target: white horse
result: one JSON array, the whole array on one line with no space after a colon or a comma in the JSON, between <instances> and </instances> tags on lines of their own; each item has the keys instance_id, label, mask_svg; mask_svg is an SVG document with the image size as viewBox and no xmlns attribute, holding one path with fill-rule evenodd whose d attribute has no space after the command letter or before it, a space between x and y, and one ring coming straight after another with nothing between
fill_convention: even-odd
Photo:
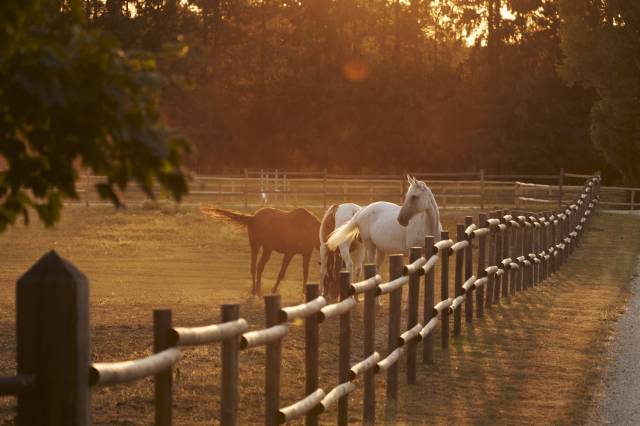
<instances>
[{"instance_id":1,"label":"white horse","mask_svg":"<svg viewBox=\"0 0 640 426\"><path fill-rule=\"evenodd\" d=\"M406 253L411 246L423 246L425 235L432 235L436 241L440 241L440 233L442 229L438 207L432 192L424 182L408 176L409 187L402 206L387 202L375 202L361 209L347 222L335 230L327 241L327 247L332 250L344 243L349 242L360 235L365 247L367 262L376 262L379 271L386 255L396 253Z\"/></svg>"},{"instance_id":2,"label":"white horse","mask_svg":"<svg viewBox=\"0 0 640 426\"><path fill-rule=\"evenodd\" d=\"M321 267L320 280L325 295L328 295L333 286L332 296L337 296L337 287L331 283L336 268L341 269L341 261L337 256L332 256L331 252L336 250L329 250L326 244L327 240L332 232L337 228L349 221L362 207L353 203L345 203L339 205L335 204L331 206L325 213L322 219L319 232L320 246L320 263ZM358 238L338 245L340 256L345 263L346 269L352 273L352 281L358 282L362 273L364 258L364 246ZM340 263L336 265L331 265L332 261Z\"/></svg>"}]
</instances>

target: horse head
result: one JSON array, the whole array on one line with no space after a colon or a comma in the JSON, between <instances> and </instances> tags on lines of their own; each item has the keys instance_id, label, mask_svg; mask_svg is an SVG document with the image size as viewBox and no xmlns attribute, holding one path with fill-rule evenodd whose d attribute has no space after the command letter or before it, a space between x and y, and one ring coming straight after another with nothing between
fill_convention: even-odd
<instances>
[{"instance_id":1,"label":"horse head","mask_svg":"<svg viewBox=\"0 0 640 426\"><path fill-rule=\"evenodd\" d=\"M431 191L425 183L416 179L413 177L407 176L409 186L404 201L397 218L399 224L403 226L407 226L412 218L416 215L429 209L438 209Z\"/></svg>"}]
</instances>

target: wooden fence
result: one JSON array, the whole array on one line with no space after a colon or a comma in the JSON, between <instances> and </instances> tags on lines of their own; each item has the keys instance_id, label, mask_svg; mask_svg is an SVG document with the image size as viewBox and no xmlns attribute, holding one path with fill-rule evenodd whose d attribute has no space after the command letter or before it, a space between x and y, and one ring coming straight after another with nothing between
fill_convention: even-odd
<instances>
[{"instance_id":1,"label":"wooden fence","mask_svg":"<svg viewBox=\"0 0 640 426\"><path fill-rule=\"evenodd\" d=\"M307 425L317 424L320 417L335 415L340 426L348 423L348 396L358 385L363 386L363 422L370 425L376 421L375 398L398 399L398 362L406 357L406 383L415 383L419 348L422 347L422 363L432 363L438 325L442 349L448 347L451 332L459 336L464 322L467 326L501 300L541 282L561 267L576 247L598 201L601 178L590 177L572 204L544 214L514 217L503 210L480 215L477 225L469 215L456 229L455 236L444 230L437 243L432 236L425 236L424 247L411 247L409 262L405 266L402 255L390 255L389 281L385 283L374 265L365 265L365 281L351 284L349 273L340 273L340 301L331 304L321 295L317 284L306 284L306 303L282 308L279 295L265 296L265 328L250 332L247 321L239 317L239 305L221 305L221 323L192 328L173 327L170 310L154 310L154 355L132 361L92 364L89 358L89 304L87 279L75 267L51 251L41 259L17 282L17 376L0 377L0 394L18 395L18 423L24 425L69 424L85 425L90 423L90 390L92 386L107 386L153 376L155 385L155 421L157 425L170 425L172 416L172 367L178 363L185 346L222 344L222 365L219 421L225 425L237 424L239 389L239 364L243 359L242 352L258 346L266 346L265 385L265 425L276 425L304 417ZM282 342L287 335L290 322L301 319L305 322L305 398L283 407L279 397ZM338 384L330 389L321 388L318 375L319 336L322 323L338 319L340 328L338 374ZM364 295L363 350L362 360L351 366L352 336L351 312L357 304L356 295ZM387 349L375 348L376 299L388 296ZM402 330L402 293L406 285L409 293L405 326ZM377 395L376 375L386 377L386 395ZM434 266L440 262L440 294L436 300ZM474 239L478 248L477 263L473 264ZM455 262L454 277L449 276L449 261ZM422 297L424 314L419 319L419 303ZM450 283L454 291L450 298Z\"/></svg>"},{"instance_id":2,"label":"wooden fence","mask_svg":"<svg viewBox=\"0 0 640 426\"><path fill-rule=\"evenodd\" d=\"M190 191L185 200L188 204L205 202L232 207L254 207L267 205L318 207L326 207L332 203L351 202L366 204L379 200L397 202L403 200L407 187L406 174L426 180L432 190L440 207L460 206L465 207L511 206L516 202L516 180L523 180L545 183L554 188L549 193L560 205L566 179L584 175L565 174L561 169L558 175L486 175L484 171L455 173L432 173L410 172L399 175L358 175L330 174L326 172L295 172L279 170L245 170L241 173L213 176L194 176L190 186ZM102 176L84 176L78 185L79 201L89 205L102 202L95 188L96 183L104 181ZM132 185L122 196L126 202L132 203L145 201L147 195ZM160 193L160 199L169 197Z\"/></svg>"},{"instance_id":3,"label":"wooden fence","mask_svg":"<svg viewBox=\"0 0 640 426\"><path fill-rule=\"evenodd\" d=\"M321 172L294 172L282 170L253 170L245 169L239 173L214 176L194 176L189 194L184 201L188 204L210 203L216 205L237 208L254 208L267 205L285 207L294 207L298 206L324 208L333 203L353 202L364 205L379 200L401 202L406 192L406 175L379 175L375 176L336 174ZM511 207L543 210L551 206L560 206L575 198L583 186L575 184L585 179L590 175L566 173L561 169L557 175L487 175L484 171L456 173L408 173L427 181L435 196L440 208L506 208ZM601 191L601 205L609 209L624 210L640 209L640 188L612 187L602 186ZM84 176L79 183L79 202L90 205L103 203L94 187L96 183L103 181L104 177ZM147 195L132 185L122 196L126 203L132 204L147 202ZM168 199L168 195L160 193L158 199Z\"/></svg>"}]
</instances>

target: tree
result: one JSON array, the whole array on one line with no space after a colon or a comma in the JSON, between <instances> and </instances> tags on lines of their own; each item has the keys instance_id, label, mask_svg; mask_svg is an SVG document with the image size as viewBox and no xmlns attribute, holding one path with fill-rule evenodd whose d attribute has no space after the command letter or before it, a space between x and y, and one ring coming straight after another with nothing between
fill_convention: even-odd
<instances>
[{"instance_id":1,"label":"tree","mask_svg":"<svg viewBox=\"0 0 640 426\"><path fill-rule=\"evenodd\" d=\"M580 83L595 90L600 98L591 109L591 140L613 166L619 170L629 183L640 185L640 4L637 0L559 0L559 9L563 22L560 27L561 45L565 58L560 71L569 83Z\"/></svg>"},{"instance_id":2,"label":"tree","mask_svg":"<svg viewBox=\"0 0 640 426\"><path fill-rule=\"evenodd\" d=\"M188 144L160 124L157 106L161 81L155 71L154 61L122 52L113 38L83 26L84 13L81 1L59 0L3 0L0 4L0 153L8 167L0 172L0 232L22 215L27 222L30 208L35 209L40 219L49 227L59 219L63 199L77 198L76 182L82 169L106 176L106 181L96 186L100 196L120 206L118 191L125 190L129 181L136 181L150 197L154 197L153 186L156 181L178 201L187 190L187 177L181 166L184 156L188 151Z\"/></svg>"}]
</instances>

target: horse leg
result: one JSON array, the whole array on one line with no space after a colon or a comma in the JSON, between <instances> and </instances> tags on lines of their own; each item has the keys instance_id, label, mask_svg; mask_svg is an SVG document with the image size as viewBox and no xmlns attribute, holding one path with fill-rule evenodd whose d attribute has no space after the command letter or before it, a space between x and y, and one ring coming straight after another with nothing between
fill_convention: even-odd
<instances>
[{"instance_id":1,"label":"horse leg","mask_svg":"<svg viewBox=\"0 0 640 426\"><path fill-rule=\"evenodd\" d=\"M257 281L256 279L257 295L260 296L261 294L261 279L262 275L265 265L271 256L272 250L266 247L263 247L261 255L257 267Z\"/></svg>"},{"instance_id":2,"label":"horse leg","mask_svg":"<svg viewBox=\"0 0 640 426\"><path fill-rule=\"evenodd\" d=\"M364 245L360 243L355 246L355 248L350 255L353 265L353 271L354 279L353 277L354 282L358 282L361 278L363 270L364 254Z\"/></svg>"},{"instance_id":3,"label":"horse leg","mask_svg":"<svg viewBox=\"0 0 640 426\"><path fill-rule=\"evenodd\" d=\"M350 243L344 243L339 246L339 248L341 256L344 261L346 270L352 274L353 274L353 262L350 255Z\"/></svg>"},{"instance_id":4,"label":"horse leg","mask_svg":"<svg viewBox=\"0 0 640 426\"><path fill-rule=\"evenodd\" d=\"M367 263L371 264L376 262L376 247L373 243L372 241L365 241L364 243L365 251L365 255ZM380 273L379 269L376 273Z\"/></svg>"},{"instance_id":5,"label":"horse leg","mask_svg":"<svg viewBox=\"0 0 640 426\"><path fill-rule=\"evenodd\" d=\"M329 290L327 287L327 276L329 256L332 254L328 249L324 243L321 243L319 253L320 251L320 284L322 287L322 294L327 295Z\"/></svg>"},{"instance_id":6,"label":"horse leg","mask_svg":"<svg viewBox=\"0 0 640 426\"><path fill-rule=\"evenodd\" d=\"M254 241L250 239L251 257L251 261L250 265L252 280L252 294L255 295L257 294L256 279L256 268L257 256L260 249L260 245Z\"/></svg>"},{"instance_id":7,"label":"horse leg","mask_svg":"<svg viewBox=\"0 0 640 426\"><path fill-rule=\"evenodd\" d=\"M309 265L311 257L311 252L307 252L302 254L303 258L303 277L302 292L304 295L305 287L305 286L308 280L309 269Z\"/></svg>"},{"instance_id":8,"label":"horse leg","mask_svg":"<svg viewBox=\"0 0 640 426\"><path fill-rule=\"evenodd\" d=\"M285 253L282 262L280 271L278 275L277 280L272 290L272 293L277 293L279 284L284 277L287 268L293 256L293 254L289 253Z\"/></svg>"},{"instance_id":9,"label":"horse leg","mask_svg":"<svg viewBox=\"0 0 640 426\"><path fill-rule=\"evenodd\" d=\"M345 269L350 273L350 278L351 282L355 282L353 279L353 263L350 254L350 242L347 242L340 245L339 248L340 256L344 264ZM335 297L339 297L341 292L340 283L340 276L339 272L336 274L338 278L335 280L334 287L334 291ZM342 270L342 261L339 266L338 271Z\"/></svg>"}]
</instances>

